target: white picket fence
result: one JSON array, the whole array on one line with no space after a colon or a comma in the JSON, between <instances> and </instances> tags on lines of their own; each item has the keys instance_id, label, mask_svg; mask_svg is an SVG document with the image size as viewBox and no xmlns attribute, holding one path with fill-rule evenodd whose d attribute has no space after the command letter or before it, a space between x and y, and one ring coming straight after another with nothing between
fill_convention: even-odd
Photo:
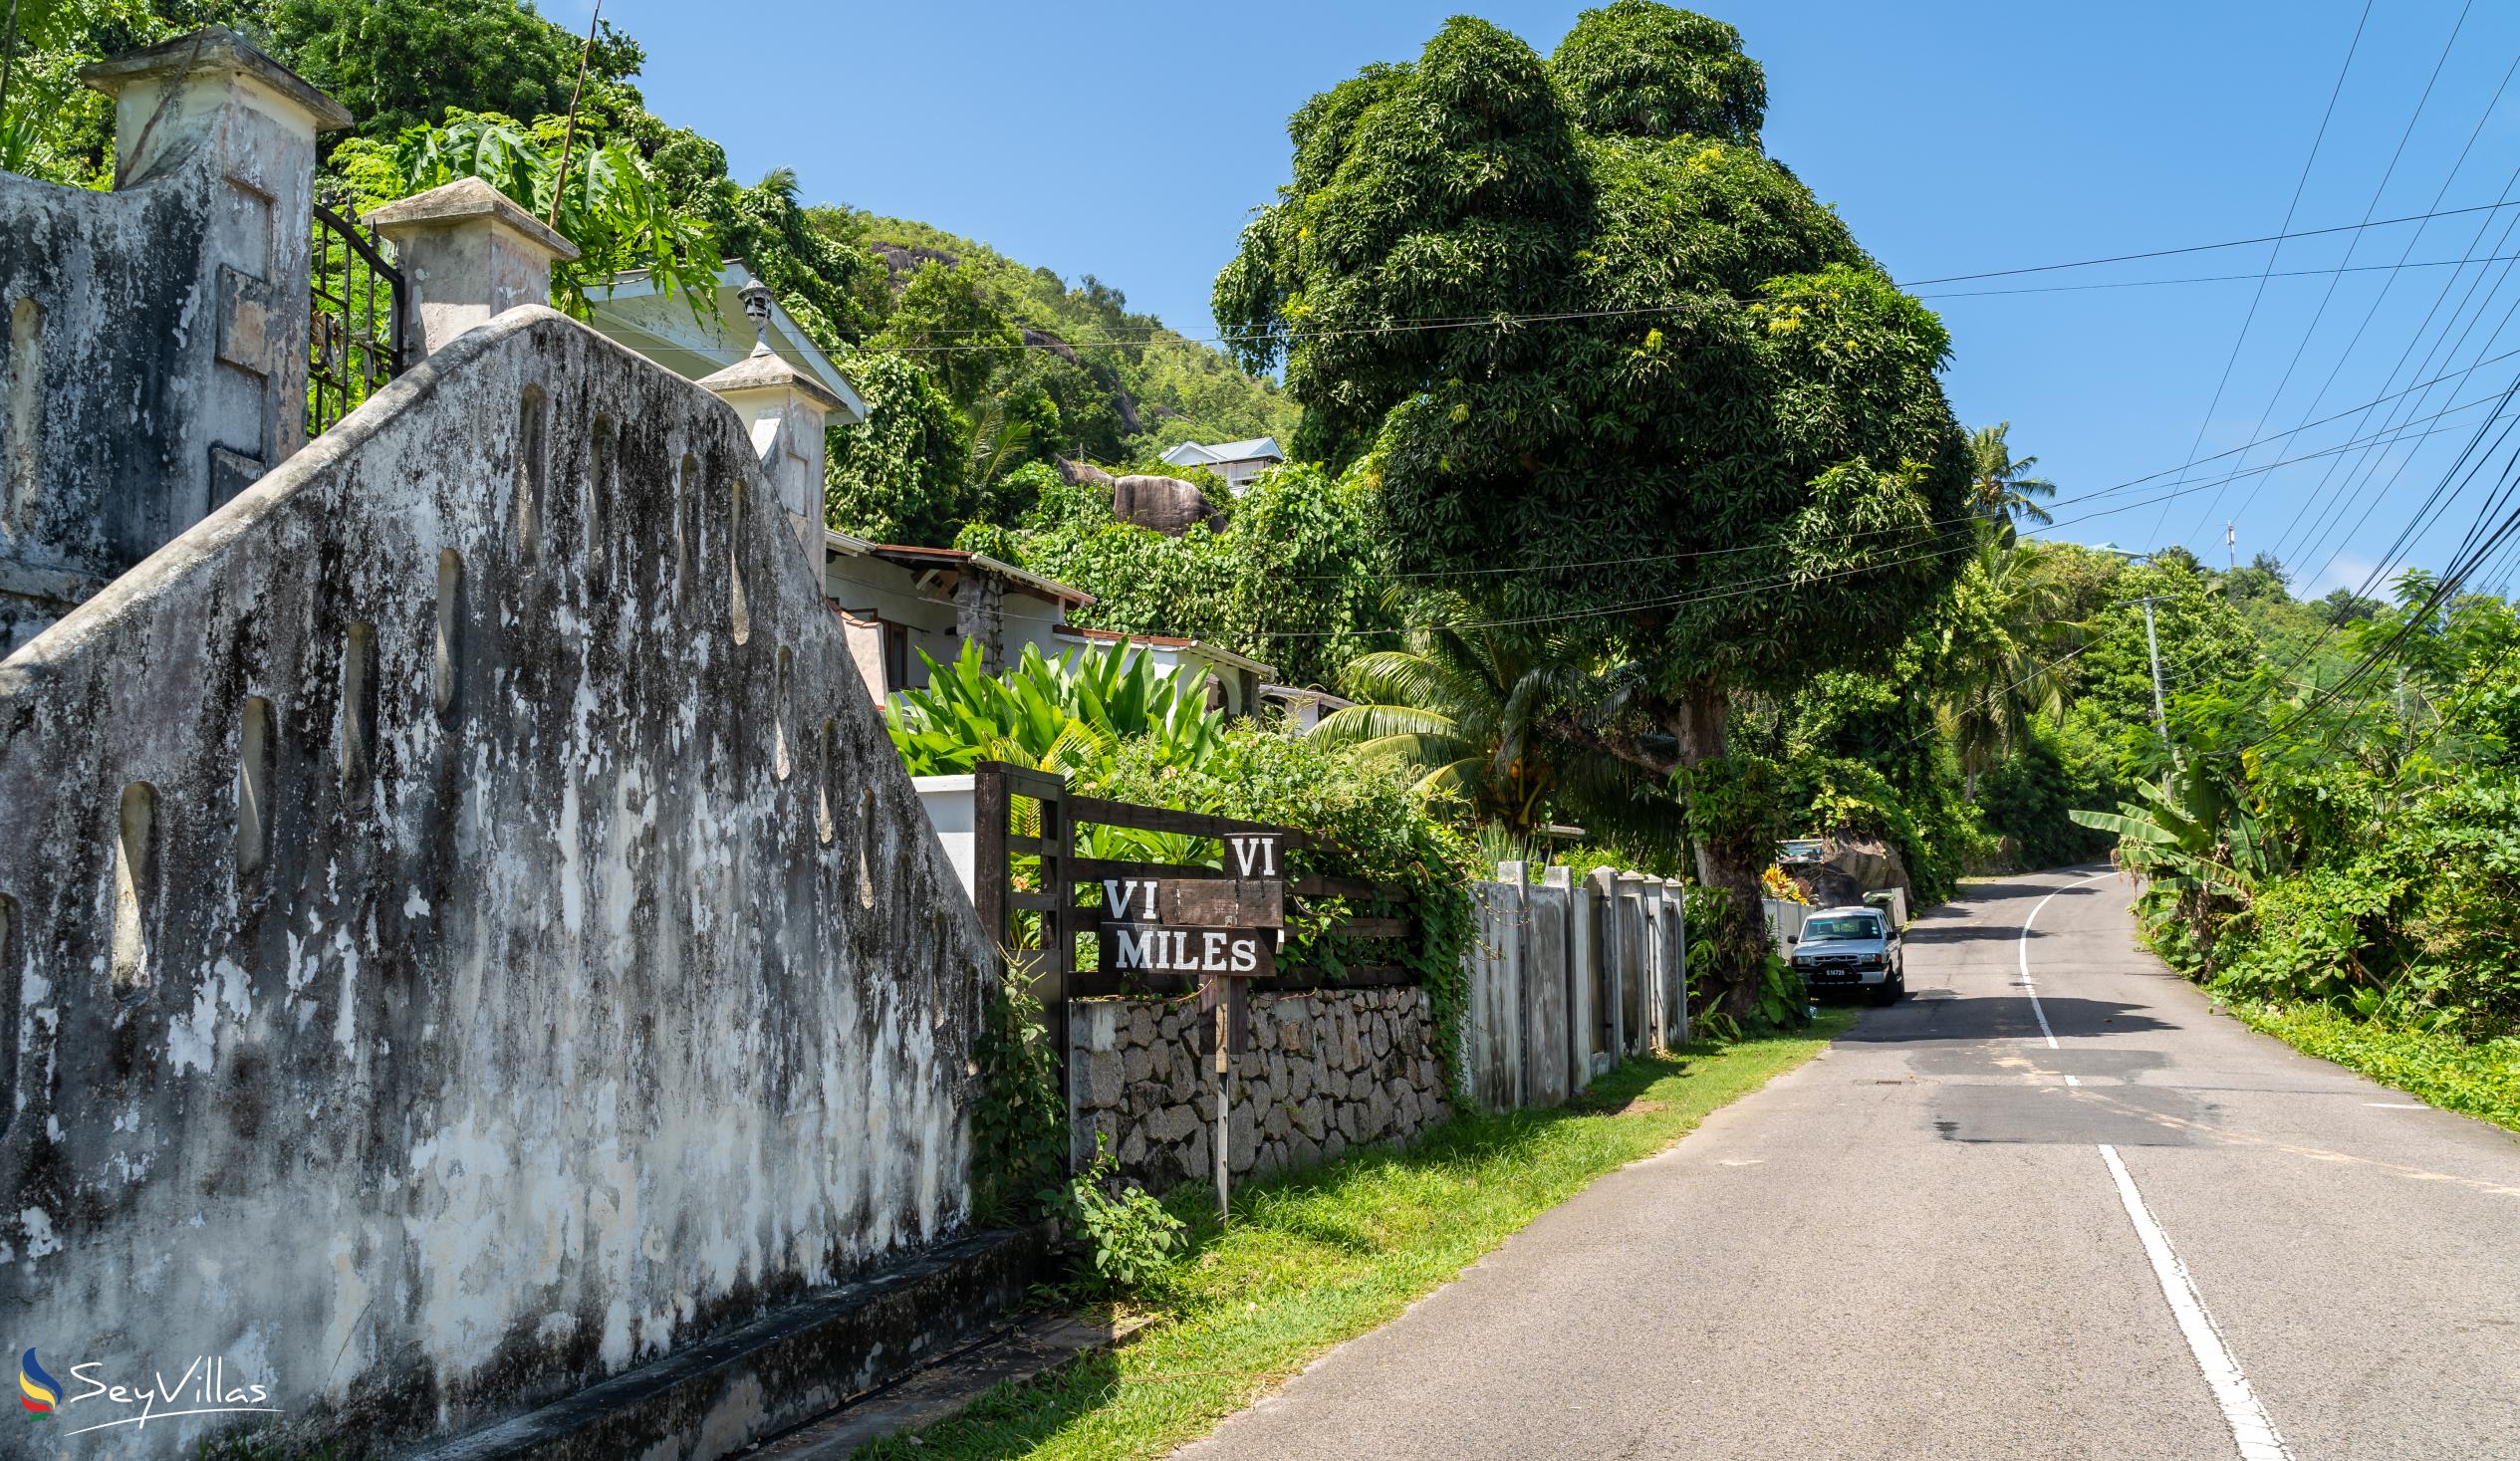
<instances>
[{"instance_id":1,"label":"white picket fence","mask_svg":"<svg viewBox=\"0 0 2520 1461\"><path fill-rule=\"evenodd\" d=\"M1479 930L1465 961L1467 1008L1454 1070L1465 1096L1490 1109L1560 1105L1624 1056L1686 1043L1684 905L1680 882L1600 868L1578 885L1566 867L1546 867L1535 884L1522 862L1502 862L1495 880L1472 885Z\"/></svg>"}]
</instances>

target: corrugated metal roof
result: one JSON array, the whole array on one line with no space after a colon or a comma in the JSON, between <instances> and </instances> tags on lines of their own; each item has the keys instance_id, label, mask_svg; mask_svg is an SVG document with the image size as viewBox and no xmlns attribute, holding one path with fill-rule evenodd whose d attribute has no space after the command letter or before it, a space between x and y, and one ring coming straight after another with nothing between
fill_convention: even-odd
<instances>
[{"instance_id":1,"label":"corrugated metal roof","mask_svg":"<svg viewBox=\"0 0 2520 1461\"><path fill-rule=\"evenodd\" d=\"M1284 454L1272 437L1262 437L1238 441L1209 444L1185 442L1164 453L1160 460L1176 466L1205 465L1248 460L1285 460Z\"/></svg>"}]
</instances>

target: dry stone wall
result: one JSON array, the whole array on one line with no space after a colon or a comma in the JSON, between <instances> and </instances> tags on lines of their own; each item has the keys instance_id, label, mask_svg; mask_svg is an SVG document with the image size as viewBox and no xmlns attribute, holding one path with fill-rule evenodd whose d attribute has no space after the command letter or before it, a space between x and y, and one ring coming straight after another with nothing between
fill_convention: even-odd
<instances>
[{"instance_id":1,"label":"dry stone wall","mask_svg":"<svg viewBox=\"0 0 2520 1461\"><path fill-rule=\"evenodd\" d=\"M1407 1143L1449 1112L1426 992L1414 987L1252 995L1250 1050L1232 1058L1227 1141L1230 1167L1237 1176L1306 1167L1336 1158L1353 1146L1379 1142ZM1091 1158L1098 1132L1116 1153L1125 1174L1155 1191L1213 1175L1213 1058L1199 1053L1196 1004L1149 1000L1097 1000L1077 1005L1073 1077L1079 1161Z\"/></svg>"}]
</instances>

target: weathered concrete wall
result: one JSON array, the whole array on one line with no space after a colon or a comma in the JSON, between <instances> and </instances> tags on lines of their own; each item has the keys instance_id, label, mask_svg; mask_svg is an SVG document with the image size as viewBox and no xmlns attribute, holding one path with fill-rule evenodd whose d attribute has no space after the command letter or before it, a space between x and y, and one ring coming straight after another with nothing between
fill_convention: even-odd
<instances>
[{"instance_id":1,"label":"weathered concrete wall","mask_svg":"<svg viewBox=\"0 0 2520 1461\"><path fill-rule=\"evenodd\" d=\"M1470 1098L1489 1109L1517 1108L1524 1103L1523 1015L1523 953L1521 891L1518 880L1475 883L1471 890L1477 923L1471 945L1465 954L1466 993L1461 1052L1456 1064Z\"/></svg>"},{"instance_id":2,"label":"weathered concrete wall","mask_svg":"<svg viewBox=\"0 0 2520 1461\"><path fill-rule=\"evenodd\" d=\"M1542 882L1531 885L1518 865L1513 880L1522 885L1524 973L1522 995L1524 1098L1528 1105L1547 1107L1563 1104L1570 1096L1571 1028L1569 996L1571 948L1568 927L1571 900L1568 869L1545 869Z\"/></svg>"},{"instance_id":3,"label":"weathered concrete wall","mask_svg":"<svg viewBox=\"0 0 2520 1461\"><path fill-rule=\"evenodd\" d=\"M1456 1064L1465 1096L1490 1109L1563 1103L1618 1058L1684 1044L1687 1038L1683 888L1660 879L1597 868L1578 889L1563 869L1545 869L1540 884L1530 885L1524 863L1503 862L1496 880L1472 885L1479 931L1464 959L1466 1010Z\"/></svg>"},{"instance_id":4,"label":"weathered concrete wall","mask_svg":"<svg viewBox=\"0 0 2520 1461\"><path fill-rule=\"evenodd\" d=\"M230 1375L267 1383L294 1426L384 1440L457 1430L671 1350L956 1227L966 1207L970 1039L988 951L734 410L543 308L521 309L459 339L0 665L0 1330L126 1374L222 1355ZM147 1443L189 1452L183 1428L150 1426Z\"/></svg>"},{"instance_id":5,"label":"weathered concrete wall","mask_svg":"<svg viewBox=\"0 0 2520 1461\"><path fill-rule=\"evenodd\" d=\"M1386 988L1251 996L1251 1049L1232 1059L1227 1138L1229 1167L1236 1175L1304 1167L1339 1157L1350 1145L1411 1139L1448 1113L1429 1007L1422 988ZM1093 1155L1097 1131L1109 1142L1125 1174L1154 1190L1213 1177L1213 1057L1199 1054L1196 1006L1152 1000L1095 1000L1075 1007L1076 1150L1081 1163Z\"/></svg>"},{"instance_id":6,"label":"weathered concrete wall","mask_svg":"<svg viewBox=\"0 0 2520 1461\"><path fill-rule=\"evenodd\" d=\"M296 450L304 437L311 182L316 132L348 123L340 108L215 26L176 41L88 69L91 82L118 96L118 190L94 193L0 172L0 655L10 651Z\"/></svg>"}]
</instances>

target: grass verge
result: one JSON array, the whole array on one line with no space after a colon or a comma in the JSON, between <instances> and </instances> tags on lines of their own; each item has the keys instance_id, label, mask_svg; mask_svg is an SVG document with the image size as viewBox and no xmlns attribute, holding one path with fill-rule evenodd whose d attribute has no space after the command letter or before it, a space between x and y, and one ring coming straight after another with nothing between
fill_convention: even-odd
<instances>
[{"instance_id":1,"label":"grass verge","mask_svg":"<svg viewBox=\"0 0 2520 1461\"><path fill-rule=\"evenodd\" d=\"M2307 1054L2339 1064L2439 1106L2520 1130L2520 1039L2507 1038L2476 1045L2446 1036L2368 1023L2328 1007L2233 1004L2232 1013L2253 1028L2273 1035Z\"/></svg>"},{"instance_id":2,"label":"grass verge","mask_svg":"<svg viewBox=\"0 0 2520 1461\"><path fill-rule=\"evenodd\" d=\"M1133 1302L1157 1322L1125 1349L1091 1356L1030 1382L991 1390L952 1420L863 1449L860 1456L894 1458L1114 1458L1160 1456L1258 1398L1330 1346L1388 1321L1536 1217L1610 1171L1668 1146L1712 1111L1809 1059L1855 1021L1856 1013L1838 1009L1805 1034L1718 1047L1693 1046L1672 1057L1632 1061L1594 1083L1581 1104L1563 1110L1459 1115L1404 1152L1371 1149L1316 1171L1272 1178L1237 1191L1234 1224L1220 1231L1204 1189L1186 1189L1167 1204L1192 1227L1190 1249Z\"/></svg>"}]
</instances>

